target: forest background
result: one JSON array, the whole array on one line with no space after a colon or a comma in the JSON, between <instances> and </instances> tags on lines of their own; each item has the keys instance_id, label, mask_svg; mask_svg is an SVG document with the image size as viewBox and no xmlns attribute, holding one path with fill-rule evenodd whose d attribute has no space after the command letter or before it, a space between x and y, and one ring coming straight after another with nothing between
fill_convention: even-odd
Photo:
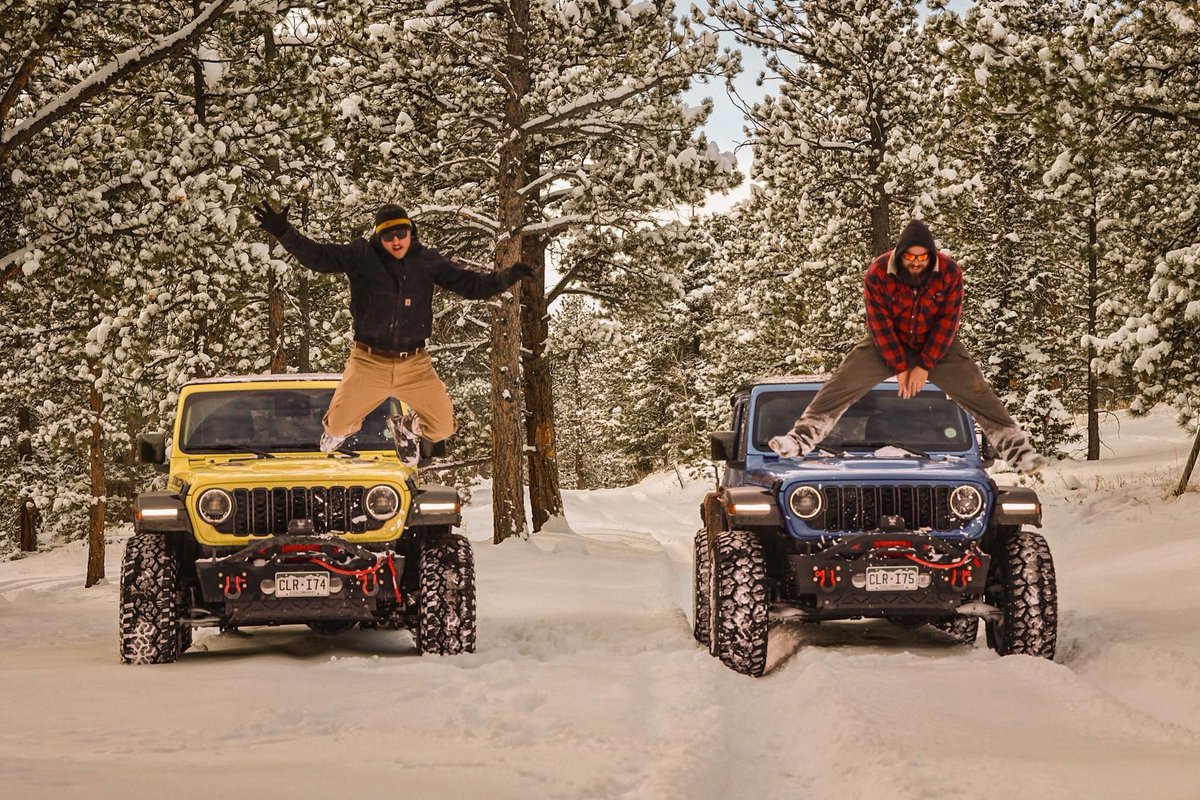
<instances>
[{"instance_id":1,"label":"forest background","mask_svg":"<svg viewBox=\"0 0 1200 800\"><path fill-rule=\"evenodd\" d=\"M178 385L189 379L235 373L340 371L351 341L346 281L302 270L254 224L248 208L262 197L288 204L297 227L320 241L365 235L378 204L401 201L418 222L422 240L478 270L529 262L536 274L517 291L485 304L439 297L432 352L458 407L460 428L440 477L468 487L479 475L493 480L495 539L524 534L562 513L560 489L627 485L658 469L707 470L707 433L727 425L729 391L753 375L830 371L863 332L861 274L911 217L923 218L965 270L968 297L960 334L1003 398L1048 455L1104 458L1098 419L1109 409L1171 405L1186 436L1200 421L1200 16L1196 3L1170 0L983 0L965 9L908 0L806 0L697 4L684 16L674 2L599 0L319 0L0 0L0 556L11 556L22 543L90 539L89 585L102 578L105 528L129 521L131 499L155 474L134 459L138 432L170 429ZM692 105L698 88L721 94L738 78L744 51L762 65L762 96L736 103L747 117L739 152L724 152L704 133L713 102ZM719 212L697 212L707 199L746 180L737 162L752 163L746 198Z\"/></svg>"}]
</instances>

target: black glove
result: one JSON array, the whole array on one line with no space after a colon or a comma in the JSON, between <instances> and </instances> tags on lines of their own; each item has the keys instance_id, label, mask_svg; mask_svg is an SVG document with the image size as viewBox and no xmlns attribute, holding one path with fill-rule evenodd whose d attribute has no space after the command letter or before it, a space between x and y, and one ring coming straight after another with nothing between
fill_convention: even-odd
<instances>
[{"instance_id":1,"label":"black glove","mask_svg":"<svg viewBox=\"0 0 1200 800\"><path fill-rule=\"evenodd\" d=\"M287 219L290 206L285 205L279 212L272 209L269 202L265 200L258 206L252 206L251 210L262 229L276 238L280 237L292 227Z\"/></svg>"},{"instance_id":2,"label":"black glove","mask_svg":"<svg viewBox=\"0 0 1200 800\"><path fill-rule=\"evenodd\" d=\"M514 285L524 279L527 278L533 274L533 269L530 265L523 262L517 262L510 268L509 273L510 285Z\"/></svg>"}]
</instances>

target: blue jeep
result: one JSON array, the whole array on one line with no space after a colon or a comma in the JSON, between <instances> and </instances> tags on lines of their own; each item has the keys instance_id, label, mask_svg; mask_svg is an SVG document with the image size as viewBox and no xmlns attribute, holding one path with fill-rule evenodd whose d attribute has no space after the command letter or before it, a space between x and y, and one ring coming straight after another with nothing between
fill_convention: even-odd
<instances>
[{"instance_id":1,"label":"blue jeep","mask_svg":"<svg viewBox=\"0 0 1200 800\"><path fill-rule=\"evenodd\" d=\"M971 417L932 384L910 399L900 399L895 381L883 382L852 406L816 450L804 458L781 459L768 448L770 438L788 431L821 386L822 378L798 377L757 381L740 387L732 396L733 430L712 434L712 459L725 462L724 477L701 505L702 528L695 537L694 636L734 671L759 677L766 667L767 635L771 618L813 622L880 617L905 626L933 625L958 642L973 644L982 617L989 645L1002 655L1021 653L1054 658L1057 631L1057 601L1053 560L1043 536L1022 526L1041 526L1041 504L1033 489L998 486L985 471L994 457L986 441L979 443Z\"/></svg>"}]
</instances>

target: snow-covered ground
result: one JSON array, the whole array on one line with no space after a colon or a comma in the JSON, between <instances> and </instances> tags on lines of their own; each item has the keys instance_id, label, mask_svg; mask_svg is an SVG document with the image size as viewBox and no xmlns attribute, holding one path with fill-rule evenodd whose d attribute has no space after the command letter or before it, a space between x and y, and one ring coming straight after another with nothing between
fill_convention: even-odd
<instances>
[{"instance_id":1,"label":"snow-covered ground","mask_svg":"<svg viewBox=\"0 0 1200 800\"><path fill-rule=\"evenodd\" d=\"M1059 656L1054 662L946 644L937 634L868 623L776 628L772 634L773 672L758 680L735 675L694 643L690 631L690 545L705 484L680 486L674 475L655 476L635 488L567 493L569 529L492 547L486 490L466 513L466 532L477 541L480 628L477 654L448 658L416 656L407 633L359 632L330 640L294 627L221 634L198 630L195 648L173 666L131 667L118 664L116 632L120 540L109 546L109 583L83 590L84 550L71 546L0 564L0 796L14 798L315 798L380 796L434 798L1194 798L1200 795L1200 491L1170 498L1190 441L1165 415L1135 421L1118 415L1105 428L1106 461L1056 464L1045 477L1046 533L1057 562L1061 611Z\"/></svg>"}]
</instances>

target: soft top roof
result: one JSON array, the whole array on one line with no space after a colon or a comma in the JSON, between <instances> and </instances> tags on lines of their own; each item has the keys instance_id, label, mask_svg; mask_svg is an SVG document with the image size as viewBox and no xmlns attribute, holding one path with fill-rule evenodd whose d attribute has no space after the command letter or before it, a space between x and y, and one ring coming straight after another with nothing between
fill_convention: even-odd
<instances>
[{"instance_id":1,"label":"soft top roof","mask_svg":"<svg viewBox=\"0 0 1200 800\"><path fill-rule=\"evenodd\" d=\"M343 376L339 373L281 373L273 374L237 375L196 379L186 382L184 386L258 382L264 383L277 382L308 381L338 381Z\"/></svg>"},{"instance_id":2,"label":"soft top roof","mask_svg":"<svg viewBox=\"0 0 1200 800\"><path fill-rule=\"evenodd\" d=\"M767 384L800 384L825 383L832 375L803 374L803 375L770 376L748 379L736 388L735 394L747 392L757 386Z\"/></svg>"},{"instance_id":3,"label":"soft top roof","mask_svg":"<svg viewBox=\"0 0 1200 800\"><path fill-rule=\"evenodd\" d=\"M740 394L749 393L753 388L764 385L789 385L812 384L823 384L831 378L833 374L803 374L801 375L769 376L749 379L737 387L733 394L734 398ZM892 376L879 383L896 383L896 377ZM924 390L941 390L928 383Z\"/></svg>"}]
</instances>

